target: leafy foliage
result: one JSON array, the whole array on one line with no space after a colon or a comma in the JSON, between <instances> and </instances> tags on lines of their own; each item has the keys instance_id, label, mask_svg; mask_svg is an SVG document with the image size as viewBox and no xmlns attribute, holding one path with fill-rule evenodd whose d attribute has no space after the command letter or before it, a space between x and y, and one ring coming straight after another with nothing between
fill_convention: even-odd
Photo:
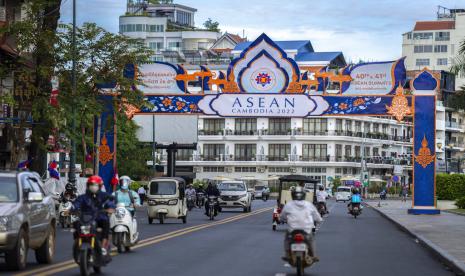
<instances>
[{"instance_id":1,"label":"leafy foliage","mask_svg":"<svg viewBox=\"0 0 465 276\"><path fill-rule=\"evenodd\" d=\"M216 32L220 32L219 26L219 22L215 21L214 21L210 18L203 23L203 25L207 30Z\"/></svg>"},{"instance_id":2,"label":"leafy foliage","mask_svg":"<svg viewBox=\"0 0 465 276\"><path fill-rule=\"evenodd\" d=\"M456 206L460 209L465 209L465 196L464 196L462 197L461 197L457 199L455 205L456 203Z\"/></svg>"},{"instance_id":3,"label":"leafy foliage","mask_svg":"<svg viewBox=\"0 0 465 276\"><path fill-rule=\"evenodd\" d=\"M454 200L465 196L465 175L461 174L438 174L436 177L436 190L438 199L447 200Z\"/></svg>"},{"instance_id":4,"label":"leafy foliage","mask_svg":"<svg viewBox=\"0 0 465 276\"><path fill-rule=\"evenodd\" d=\"M459 91L458 91L449 97L447 101L447 106L456 109L465 109L465 86L461 86Z\"/></svg>"}]
</instances>

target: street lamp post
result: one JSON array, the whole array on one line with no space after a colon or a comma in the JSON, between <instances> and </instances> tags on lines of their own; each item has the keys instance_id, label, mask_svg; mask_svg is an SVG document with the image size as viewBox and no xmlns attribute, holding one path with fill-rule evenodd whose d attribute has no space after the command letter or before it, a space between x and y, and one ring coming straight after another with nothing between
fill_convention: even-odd
<instances>
[{"instance_id":1,"label":"street lamp post","mask_svg":"<svg viewBox=\"0 0 465 276\"><path fill-rule=\"evenodd\" d=\"M73 16L72 39L72 101L75 102L76 88L76 0L73 0ZM76 143L74 138L71 139L70 163L69 169L68 180L71 183L76 184ZM72 129L74 134L76 126L75 110L75 106L76 105L72 104Z\"/></svg>"}]
</instances>

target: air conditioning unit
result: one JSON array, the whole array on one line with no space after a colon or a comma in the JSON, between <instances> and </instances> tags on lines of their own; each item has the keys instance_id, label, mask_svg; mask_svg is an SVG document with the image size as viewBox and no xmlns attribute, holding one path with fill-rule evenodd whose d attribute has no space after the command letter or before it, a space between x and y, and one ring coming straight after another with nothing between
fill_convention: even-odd
<instances>
[{"instance_id":1,"label":"air conditioning unit","mask_svg":"<svg viewBox=\"0 0 465 276\"><path fill-rule=\"evenodd\" d=\"M297 172L297 168L291 167L290 170L291 173L296 173Z\"/></svg>"},{"instance_id":2,"label":"air conditioning unit","mask_svg":"<svg viewBox=\"0 0 465 276\"><path fill-rule=\"evenodd\" d=\"M265 167L258 167L257 171L260 173L265 173L266 169Z\"/></svg>"},{"instance_id":3,"label":"air conditioning unit","mask_svg":"<svg viewBox=\"0 0 465 276\"><path fill-rule=\"evenodd\" d=\"M233 171L233 167L226 167L226 172L228 173L232 173Z\"/></svg>"},{"instance_id":4,"label":"air conditioning unit","mask_svg":"<svg viewBox=\"0 0 465 276\"><path fill-rule=\"evenodd\" d=\"M202 171L202 167L194 167L193 170L194 173L201 173Z\"/></svg>"}]
</instances>

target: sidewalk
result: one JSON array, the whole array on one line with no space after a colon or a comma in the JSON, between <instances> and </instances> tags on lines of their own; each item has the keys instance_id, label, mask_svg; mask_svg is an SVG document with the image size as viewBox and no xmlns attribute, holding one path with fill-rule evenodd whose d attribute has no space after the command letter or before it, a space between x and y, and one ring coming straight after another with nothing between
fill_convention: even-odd
<instances>
[{"instance_id":1,"label":"sidewalk","mask_svg":"<svg viewBox=\"0 0 465 276\"><path fill-rule=\"evenodd\" d=\"M416 238L421 244L425 246L442 259L442 261L459 275L465 275L465 216L462 216L442 211L440 215L427 216L429 215L411 215L407 214L407 209L411 207L411 201L403 202L399 200L389 200L381 201L381 207L378 207L380 200L368 200L365 203L396 224L405 231Z\"/></svg>"}]
</instances>

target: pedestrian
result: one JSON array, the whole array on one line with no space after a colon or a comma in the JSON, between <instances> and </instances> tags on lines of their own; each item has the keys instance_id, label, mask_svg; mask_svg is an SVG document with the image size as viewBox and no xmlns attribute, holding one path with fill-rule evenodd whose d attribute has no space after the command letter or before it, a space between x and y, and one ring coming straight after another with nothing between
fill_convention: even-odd
<instances>
[{"instance_id":1,"label":"pedestrian","mask_svg":"<svg viewBox=\"0 0 465 276\"><path fill-rule=\"evenodd\" d=\"M138 190L138 192L137 190L140 200L142 206L145 200L146 192L146 191L145 187L142 185L141 185Z\"/></svg>"},{"instance_id":2,"label":"pedestrian","mask_svg":"<svg viewBox=\"0 0 465 276\"><path fill-rule=\"evenodd\" d=\"M406 202L407 200L408 193L408 189L407 185L403 185L402 190L402 202Z\"/></svg>"}]
</instances>

